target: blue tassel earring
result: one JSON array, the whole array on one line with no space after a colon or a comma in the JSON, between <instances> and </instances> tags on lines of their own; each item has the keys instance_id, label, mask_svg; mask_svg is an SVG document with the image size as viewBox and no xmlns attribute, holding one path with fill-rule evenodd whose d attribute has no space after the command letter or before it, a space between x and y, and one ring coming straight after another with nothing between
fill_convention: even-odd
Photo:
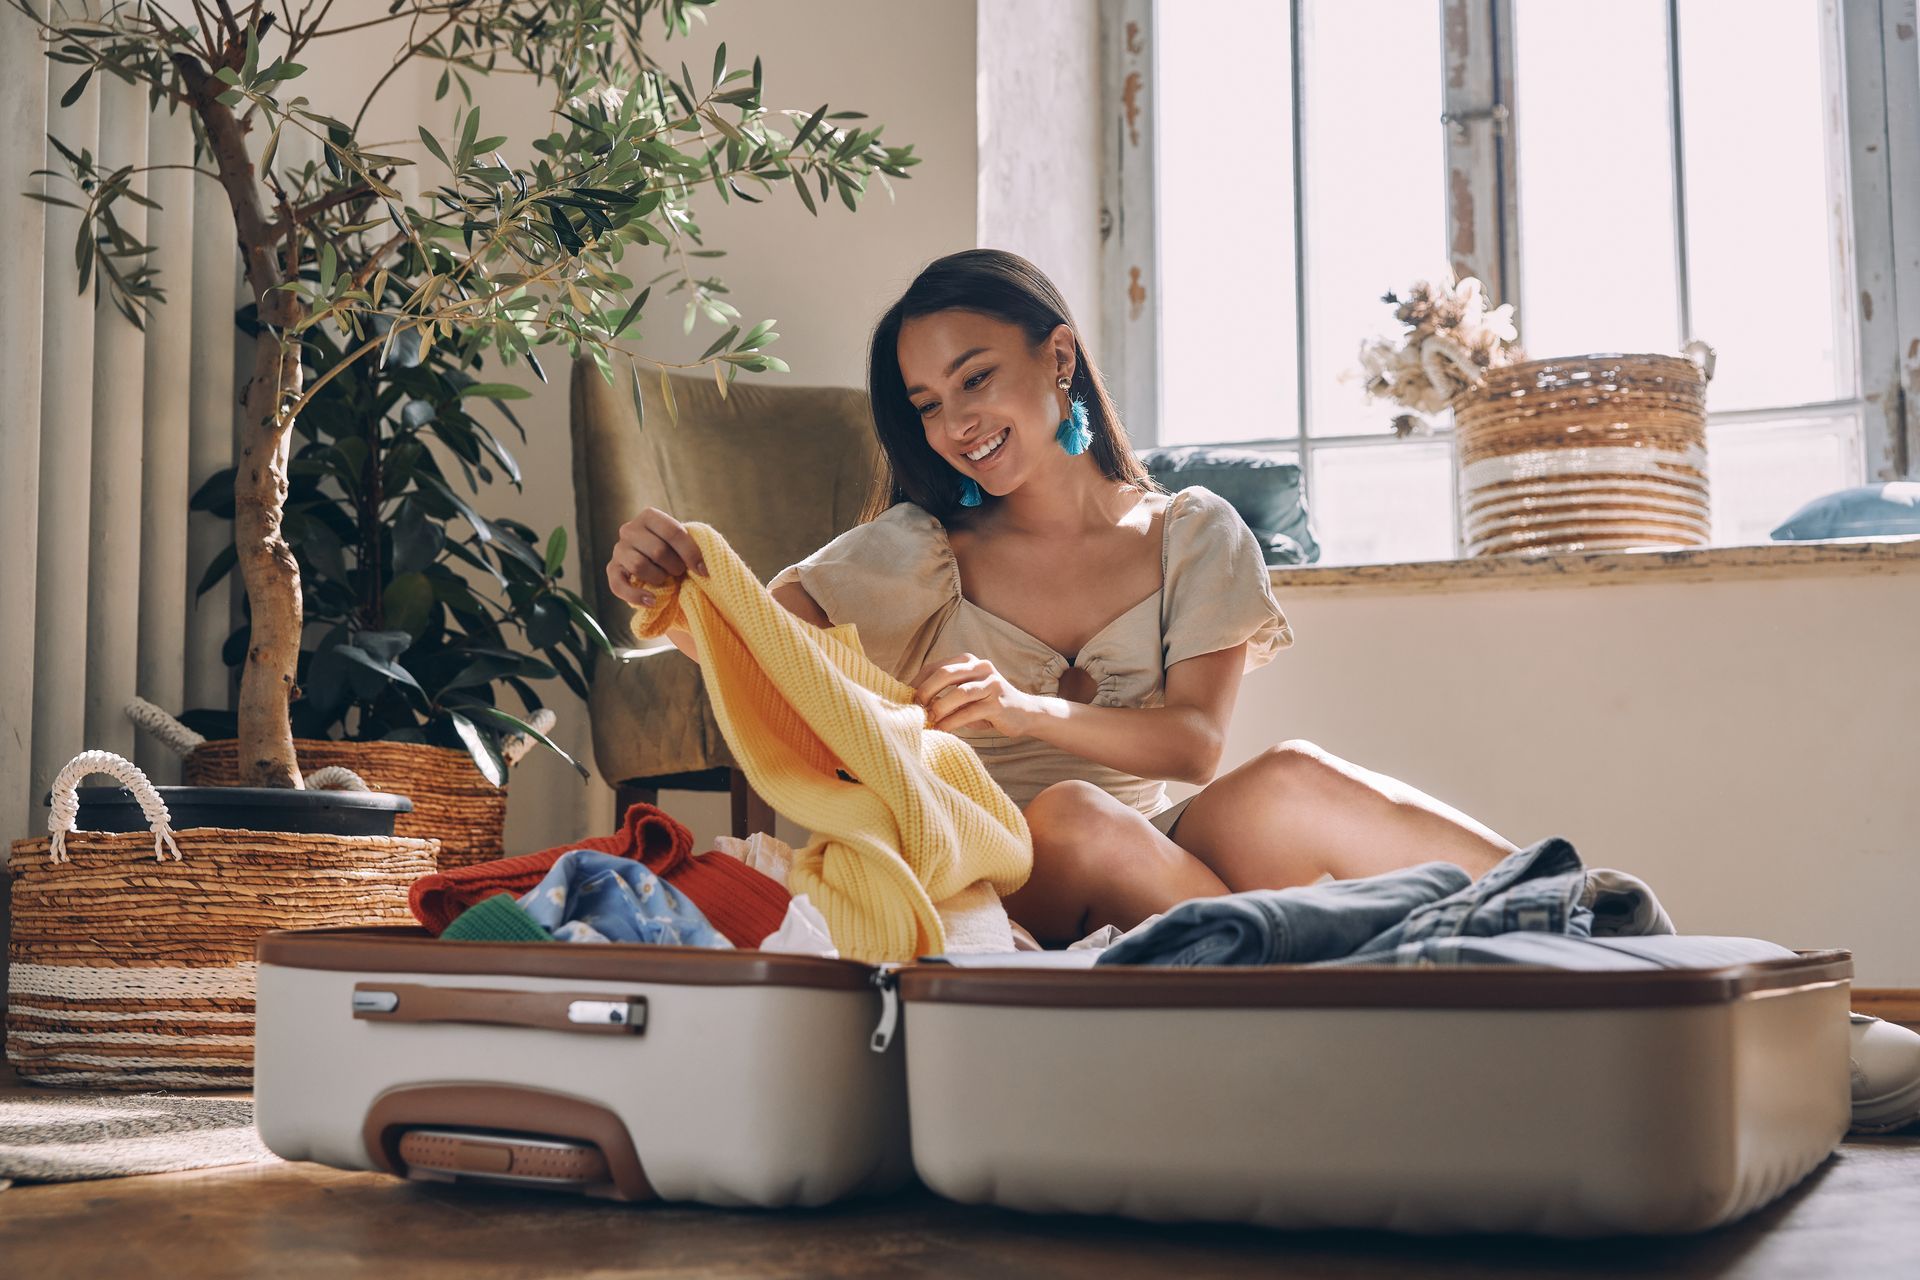
<instances>
[{"instance_id":1,"label":"blue tassel earring","mask_svg":"<svg viewBox=\"0 0 1920 1280\"><path fill-rule=\"evenodd\" d=\"M1056 439L1067 454L1075 456L1085 453L1092 441L1088 411L1084 399L1076 397L1071 400L1069 415L1061 420L1056 432ZM1070 390L1071 380L1063 376L1058 381L1057 385L1063 391Z\"/></svg>"},{"instance_id":2,"label":"blue tassel earring","mask_svg":"<svg viewBox=\"0 0 1920 1280\"><path fill-rule=\"evenodd\" d=\"M959 502L959 506L971 508L981 506L983 499L982 490L973 478L963 476L961 481Z\"/></svg>"}]
</instances>

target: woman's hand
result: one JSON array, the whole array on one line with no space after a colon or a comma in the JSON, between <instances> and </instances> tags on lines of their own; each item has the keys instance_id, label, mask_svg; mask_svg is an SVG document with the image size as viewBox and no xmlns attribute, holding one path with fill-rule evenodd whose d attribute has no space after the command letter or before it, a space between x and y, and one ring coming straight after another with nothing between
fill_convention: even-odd
<instances>
[{"instance_id":1,"label":"woman's hand","mask_svg":"<svg viewBox=\"0 0 1920 1280\"><path fill-rule=\"evenodd\" d=\"M651 607L656 600L650 588L660 588L685 576L690 570L705 576L708 571L699 549L684 525L666 512L650 506L619 529L619 536L606 570L611 589L618 598L640 607Z\"/></svg>"},{"instance_id":2,"label":"woman's hand","mask_svg":"<svg viewBox=\"0 0 1920 1280\"><path fill-rule=\"evenodd\" d=\"M929 664L915 681L915 701L926 707L929 727L947 732L970 726L986 726L1008 737L1023 737L1043 699L1013 687L990 661L966 653Z\"/></svg>"}]
</instances>

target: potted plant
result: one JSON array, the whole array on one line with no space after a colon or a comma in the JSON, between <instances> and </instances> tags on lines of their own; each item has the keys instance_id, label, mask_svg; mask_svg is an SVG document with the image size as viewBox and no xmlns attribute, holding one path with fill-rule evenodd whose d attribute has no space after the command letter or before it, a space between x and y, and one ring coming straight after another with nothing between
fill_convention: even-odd
<instances>
[{"instance_id":1,"label":"potted plant","mask_svg":"<svg viewBox=\"0 0 1920 1280\"><path fill-rule=\"evenodd\" d=\"M685 34L708 0L391 0L382 16L352 24L329 18L330 5L287 7L194 0L189 10L143 0L82 17L11 0L39 26L49 59L74 68L68 103L99 73L146 86L156 105L189 114L201 173L222 187L235 219L255 331L232 489L235 557L249 609L236 718L239 783L294 792L302 786L292 724L304 677L314 716L336 705L341 674L365 713L423 735L473 726L486 758L492 730L533 731L489 696L493 683L526 678L525 659L472 674L460 699L443 683L431 717L413 696L429 658L453 660L446 645L418 646L460 589L429 562L405 573L386 581L371 617L333 593L353 590L353 574L305 587L290 536L288 496L300 494L293 527L332 527L311 496L365 462L324 425L300 429L332 386L370 365L404 397L407 368L466 378L485 352L544 377L538 347L590 352L610 378L609 345L635 336L655 287L684 297L688 329L702 316L725 329L692 366L710 368L722 391L739 372L781 371L768 322L743 329L720 281L695 269L707 250L689 203L701 188L752 202L789 183L811 212L833 193L852 210L872 180L904 175L916 158L854 112L770 112L762 102L762 67L732 68L721 45L706 81L654 54L653 41ZM375 96L404 65L439 63L438 100L499 68L532 74L553 87L552 127L525 158L509 158L472 105L456 106L449 134L418 129L418 157L371 149L361 131ZM457 512L487 548L480 571L505 575L501 554L528 570L505 590L521 592L532 642L585 622L557 581L555 542L536 552L529 531L478 517L419 449L402 509L410 558ZM158 271L115 216L123 200L144 203L138 167L104 171L89 151L59 147L75 192L38 197L82 210L78 286L99 288L138 324L163 300ZM383 26L395 37L394 63L350 120L323 113L296 91L308 47L346 31ZM308 135L322 159L295 170L275 165L283 137ZM309 600L335 621L301 666ZM427 164L417 201L395 188L398 168ZM499 383L464 383L456 400L509 395ZM366 572L386 572L401 535L375 551ZM655 250L662 270L648 284L634 281ZM397 447L380 471L405 467ZM372 691L356 671L386 678ZM423 629L389 624L389 610ZM396 723L403 703L415 724Z\"/></svg>"},{"instance_id":2,"label":"potted plant","mask_svg":"<svg viewBox=\"0 0 1920 1280\"><path fill-rule=\"evenodd\" d=\"M499 481L521 487L517 450L527 433L505 402L527 394L517 386L483 382L485 356L468 333L426 348L409 334L381 361L357 360L335 374L347 352L333 332L316 328L303 342L307 378L327 381L296 422L283 524L299 569L305 630L289 717L302 770L343 765L379 789L406 793L416 808L396 821L396 832L439 837L443 866L501 857L507 771L520 749L546 731L537 684L557 679L585 698L584 670L592 649L612 650L584 600L563 585L567 530L555 527L542 542L530 527L476 510L485 487ZM181 715L192 735L162 738L187 750L185 780L191 784L232 784L238 780L237 717L226 708L200 708ZM194 509L232 520L234 468L211 476L191 500ZM225 580L238 560L231 544L215 557L197 587L201 595ZM503 441L474 411L481 400L493 401L518 438ZM252 628L243 620L224 646L230 665L244 661ZM414 285L392 278L387 287L396 306ZM258 325L250 306L238 318L249 336Z\"/></svg>"}]
</instances>

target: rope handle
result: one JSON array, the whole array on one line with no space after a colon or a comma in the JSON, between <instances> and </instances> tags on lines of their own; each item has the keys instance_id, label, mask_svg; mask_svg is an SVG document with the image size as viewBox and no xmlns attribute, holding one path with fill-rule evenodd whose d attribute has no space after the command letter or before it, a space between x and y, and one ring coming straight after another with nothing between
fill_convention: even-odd
<instances>
[{"instance_id":1,"label":"rope handle","mask_svg":"<svg viewBox=\"0 0 1920 1280\"><path fill-rule=\"evenodd\" d=\"M509 767L515 766L534 744L535 739L525 733L516 733L504 740L501 746L501 754L504 761ZM526 722L541 734L549 735L557 722L557 715L551 708L541 707L530 714Z\"/></svg>"},{"instance_id":2,"label":"rope handle","mask_svg":"<svg viewBox=\"0 0 1920 1280\"><path fill-rule=\"evenodd\" d=\"M134 795L155 836L154 846L156 861L163 861L169 849L175 862L183 857L170 829L170 813L164 801L147 777L134 763L112 752L95 750L82 752L71 760L56 777L51 787L51 811L48 821L50 837L50 861L58 864L72 861L66 849L66 834L77 829L78 798L77 785L87 776L98 773L113 777Z\"/></svg>"},{"instance_id":3,"label":"rope handle","mask_svg":"<svg viewBox=\"0 0 1920 1280\"><path fill-rule=\"evenodd\" d=\"M368 783L358 774L346 766L325 766L304 778L307 789L358 792L367 792L371 790Z\"/></svg>"},{"instance_id":4,"label":"rope handle","mask_svg":"<svg viewBox=\"0 0 1920 1280\"><path fill-rule=\"evenodd\" d=\"M170 751L183 757L205 742L205 738L162 708L136 695L123 708L125 715L139 729L149 734Z\"/></svg>"}]
</instances>

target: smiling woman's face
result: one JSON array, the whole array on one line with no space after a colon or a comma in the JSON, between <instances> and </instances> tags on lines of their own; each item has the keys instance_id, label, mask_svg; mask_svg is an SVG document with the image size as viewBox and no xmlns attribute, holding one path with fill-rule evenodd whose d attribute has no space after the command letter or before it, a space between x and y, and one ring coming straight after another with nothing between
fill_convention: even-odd
<instances>
[{"instance_id":1,"label":"smiling woman's face","mask_svg":"<svg viewBox=\"0 0 1920 1280\"><path fill-rule=\"evenodd\" d=\"M921 421L928 445L956 470L996 496L1014 491L1049 454L1045 452L1065 411L1066 397L1057 387L1057 378L1073 374L1072 333L1064 324L1035 348L1017 325L971 311L949 310L909 319L900 328L897 357L910 402Z\"/></svg>"}]
</instances>

